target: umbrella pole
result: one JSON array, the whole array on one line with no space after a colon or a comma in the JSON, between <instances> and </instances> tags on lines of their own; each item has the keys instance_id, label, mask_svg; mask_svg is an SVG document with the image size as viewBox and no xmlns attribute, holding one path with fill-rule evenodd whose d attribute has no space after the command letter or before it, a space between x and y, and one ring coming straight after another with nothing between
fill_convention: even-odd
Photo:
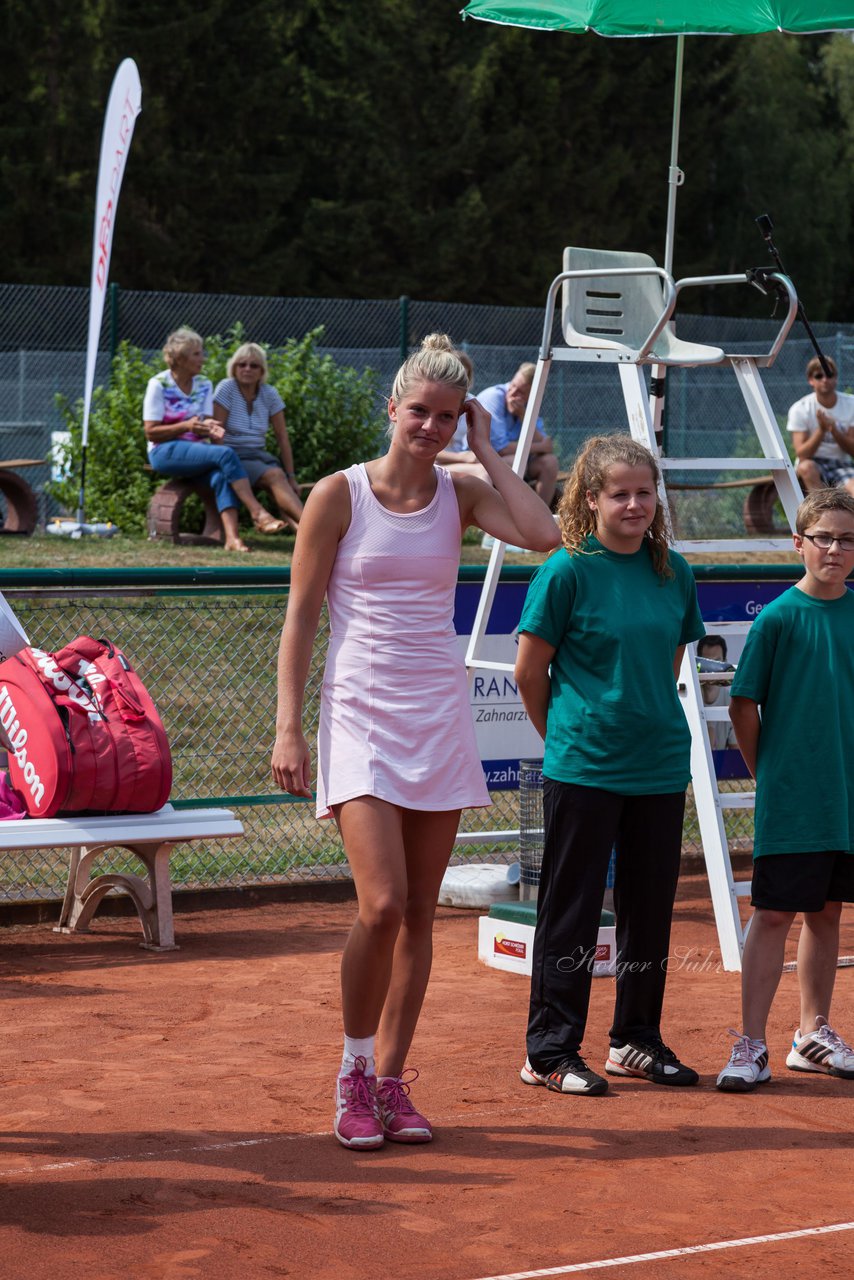
<instances>
[{"instance_id":1,"label":"umbrella pole","mask_svg":"<svg viewBox=\"0 0 854 1280\"><path fill-rule=\"evenodd\" d=\"M677 188L684 182L684 173L678 168L678 157L681 114L681 102L684 56L684 35L680 34L677 39L670 163L668 174L668 196L664 269L671 275L673 265L676 197Z\"/></svg>"},{"instance_id":2,"label":"umbrella pole","mask_svg":"<svg viewBox=\"0 0 854 1280\"><path fill-rule=\"evenodd\" d=\"M668 202L667 207L664 270L672 274L674 250L676 198L677 189L684 181L684 173L678 166L679 137L680 133L682 84L684 59L684 36L680 33L677 37L670 161L668 173ZM662 448L664 424L664 402L666 365L653 366L650 391L652 420L656 440Z\"/></svg>"}]
</instances>

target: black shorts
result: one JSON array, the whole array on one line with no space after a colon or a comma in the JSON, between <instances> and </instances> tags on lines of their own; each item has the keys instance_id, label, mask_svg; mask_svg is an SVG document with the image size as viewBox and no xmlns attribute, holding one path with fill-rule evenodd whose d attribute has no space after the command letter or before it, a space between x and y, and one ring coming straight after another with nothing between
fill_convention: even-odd
<instances>
[{"instance_id":1,"label":"black shorts","mask_svg":"<svg viewBox=\"0 0 854 1280\"><path fill-rule=\"evenodd\" d=\"M846 852L823 851L811 853L791 853L760 856L754 860L751 903L755 907L778 911L815 912L822 910L827 903L833 901L854 902L854 854Z\"/></svg>"}]
</instances>

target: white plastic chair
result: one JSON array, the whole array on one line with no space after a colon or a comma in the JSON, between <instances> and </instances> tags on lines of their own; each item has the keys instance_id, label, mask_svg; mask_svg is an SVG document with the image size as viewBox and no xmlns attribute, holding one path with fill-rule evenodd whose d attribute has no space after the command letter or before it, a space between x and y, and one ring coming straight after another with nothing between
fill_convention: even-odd
<instances>
[{"instance_id":1,"label":"white plastic chair","mask_svg":"<svg viewBox=\"0 0 854 1280\"><path fill-rule=\"evenodd\" d=\"M564 250L563 271L585 273L581 278L565 279L562 286L562 330L567 346L576 348L621 350L636 363L688 366L723 362L724 352L719 348L686 341L676 337L668 323L675 305L676 289L671 277L646 254L569 247Z\"/></svg>"}]
</instances>

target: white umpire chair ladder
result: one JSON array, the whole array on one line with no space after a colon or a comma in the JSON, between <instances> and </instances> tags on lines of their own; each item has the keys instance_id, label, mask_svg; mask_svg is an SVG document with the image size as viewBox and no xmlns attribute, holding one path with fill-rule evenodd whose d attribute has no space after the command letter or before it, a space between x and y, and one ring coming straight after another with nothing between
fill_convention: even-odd
<instances>
[{"instance_id":1,"label":"white umpire chair ladder","mask_svg":"<svg viewBox=\"0 0 854 1280\"><path fill-rule=\"evenodd\" d=\"M797 297L791 281L779 272L769 273L788 297L788 312L769 352L756 355L728 354L721 348L679 340L670 325L679 293L683 288L751 283L747 273L682 279L677 283L647 255L568 247L564 254L564 269L551 284L547 298L541 346L512 470L524 476L535 428L553 361L617 365L630 433L657 456L662 473L660 496L669 520L670 508L663 478L671 471L770 473L791 530L803 495L758 372L775 361L797 314ZM755 457L665 457L656 441L653 404L646 388L643 366L687 367L706 365L732 369L753 424L759 448ZM724 809L753 807L754 792L720 792L706 722L729 717L725 709L706 708L701 695L694 644L687 646L679 680L685 689L684 706L692 737L691 762L694 795L724 968L739 970L744 939L737 899L750 885L734 882L723 816ZM476 669L512 671L512 664L485 660L480 656L506 547L497 539L493 546L466 655L469 673ZM675 540L680 551L771 551L791 549L790 539ZM561 292L563 345L552 344L557 293Z\"/></svg>"}]
</instances>

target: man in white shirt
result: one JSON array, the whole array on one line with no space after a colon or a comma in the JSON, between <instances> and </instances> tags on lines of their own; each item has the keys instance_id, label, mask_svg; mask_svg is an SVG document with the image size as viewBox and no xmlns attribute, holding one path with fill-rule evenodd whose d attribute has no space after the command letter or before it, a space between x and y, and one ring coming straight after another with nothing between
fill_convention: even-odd
<instances>
[{"instance_id":1,"label":"man in white shirt","mask_svg":"<svg viewBox=\"0 0 854 1280\"><path fill-rule=\"evenodd\" d=\"M842 486L854 495L854 396L837 392L837 369L834 361L826 357L826 362L833 374L828 379L818 358L814 356L807 365L806 374L812 391L790 407L787 424L797 457L797 473L805 491Z\"/></svg>"}]
</instances>

